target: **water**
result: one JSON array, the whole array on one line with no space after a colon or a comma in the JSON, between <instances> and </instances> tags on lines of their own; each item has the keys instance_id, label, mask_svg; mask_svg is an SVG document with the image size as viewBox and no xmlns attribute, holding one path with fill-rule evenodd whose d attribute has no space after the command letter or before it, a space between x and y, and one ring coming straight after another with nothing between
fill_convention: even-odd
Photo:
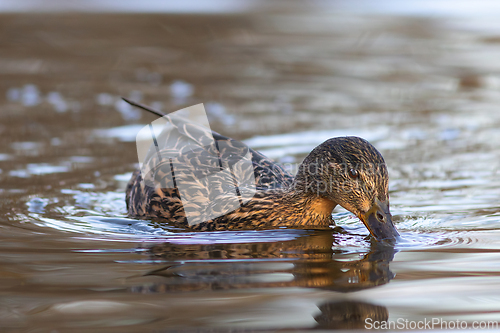
<instances>
[{"instance_id":1,"label":"water","mask_svg":"<svg viewBox=\"0 0 500 333\"><path fill-rule=\"evenodd\" d=\"M2 38L0 97L0 326L2 331L115 332L164 331L179 329L263 329L364 328L366 320L460 320L471 326L476 322L500 320L500 203L500 118L499 31L460 17L411 17L319 10L284 10L270 13L196 16L63 14L57 15L3 14L0 26ZM241 140L286 165L291 171L314 146L335 135L358 135L370 140L382 152L389 167L391 206L395 222L404 240L394 248L381 246L366 239L367 231L355 217L339 207L333 217L348 233L289 230L190 233L164 223L126 218L124 187L137 163L134 138L141 126L154 120L154 116L136 111L119 101L122 95L167 111L202 102L206 104L212 129Z\"/></svg>"}]
</instances>

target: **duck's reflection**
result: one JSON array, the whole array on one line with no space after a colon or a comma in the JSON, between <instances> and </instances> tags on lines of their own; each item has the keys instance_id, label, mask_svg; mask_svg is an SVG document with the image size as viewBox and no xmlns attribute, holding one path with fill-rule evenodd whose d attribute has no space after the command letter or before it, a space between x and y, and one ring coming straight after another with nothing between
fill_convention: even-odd
<instances>
[{"instance_id":1,"label":"duck's reflection","mask_svg":"<svg viewBox=\"0 0 500 333\"><path fill-rule=\"evenodd\" d=\"M162 278L160 282L133 288L135 292L150 293L163 293L208 290L297 287L318 288L342 292L349 292L369 288L388 283L394 276L389 267L395 252L393 247L382 246L373 241L368 251L354 253L339 249L335 246L338 235L326 232L317 231L286 242L260 243L220 244L173 244L169 243L153 246L149 251L155 259L161 259L169 264L146 274Z\"/></svg>"},{"instance_id":2,"label":"duck's reflection","mask_svg":"<svg viewBox=\"0 0 500 333\"><path fill-rule=\"evenodd\" d=\"M335 302L325 303L318 306L321 312L321 313L314 318L318 324L315 328L322 329L362 329L366 328L366 319L370 319L373 321L387 321L389 316L386 307L381 306L368 303L352 301L341 301L339 302Z\"/></svg>"}]
</instances>

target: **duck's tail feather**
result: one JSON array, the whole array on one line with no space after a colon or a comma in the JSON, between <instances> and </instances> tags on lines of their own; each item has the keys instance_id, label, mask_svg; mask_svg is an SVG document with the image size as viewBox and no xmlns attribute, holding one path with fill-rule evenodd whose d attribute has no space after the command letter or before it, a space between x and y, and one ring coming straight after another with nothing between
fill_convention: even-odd
<instances>
[{"instance_id":1,"label":"duck's tail feather","mask_svg":"<svg viewBox=\"0 0 500 333\"><path fill-rule=\"evenodd\" d=\"M131 105L139 108L143 110L147 111L160 117L163 117L174 111L169 112L167 113L163 113L159 111L155 110L148 106L130 100L126 98L122 97L123 100ZM213 134L215 140L231 140L231 139L219 133L212 130L212 134Z\"/></svg>"},{"instance_id":2,"label":"duck's tail feather","mask_svg":"<svg viewBox=\"0 0 500 333\"><path fill-rule=\"evenodd\" d=\"M168 113L166 114L159 111L155 110L150 107L144 105L130 100L126 98L122 97L123 100L131 105L139 108L152 113L160 117L163 117L167 115Z\"/></svg>"}]
</instances>

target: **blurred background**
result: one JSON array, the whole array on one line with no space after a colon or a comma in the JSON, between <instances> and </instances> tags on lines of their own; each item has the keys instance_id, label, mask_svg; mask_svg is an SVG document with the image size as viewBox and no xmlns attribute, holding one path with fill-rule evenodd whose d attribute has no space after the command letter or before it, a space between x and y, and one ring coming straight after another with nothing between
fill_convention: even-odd
<instances>
[{"instance_id":1,"label":"blurred background","mask_svg":"<svg viewBox=\"0 0 500 333\"><path fill-rule=\"evenodd\" d=\"M498 320L500 297L490 291L499 289L500 247L500 111L500 3L495 1L226 1L4 1L0 1L0 288L0 328L7 330L30 329L68 331L129 331L186 328L255 329L363 328L365 318L422 320L433 316L450 320ZM139 129L156 118L121 101L121 95L166 112L204 102L212 129L243 141L294 171L310 149L332 136L357 135L369 140L381 151L389 167L391 210L405 241L390 250L379 249L364 238L368 232L354 216L338 207L333 218L351 234L335 236L295 230L230 233L185 233L163 222L127 219L123 190L137 164L135 137Z\"/></svg>"}]
</instances>

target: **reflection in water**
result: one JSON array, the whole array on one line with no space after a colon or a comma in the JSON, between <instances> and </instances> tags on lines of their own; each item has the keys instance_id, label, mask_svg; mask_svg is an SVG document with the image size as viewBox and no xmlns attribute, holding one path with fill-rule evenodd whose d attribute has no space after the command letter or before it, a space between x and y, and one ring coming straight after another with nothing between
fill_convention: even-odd
<instances>
[{"instance_id":1,"label":"reflection in water","mask_svg":"<svg viewBox=\"0 0 500 333\"><path fill-rule=\"evenodd\" d=\"M356 291L388 283L394 276L389 267L395 252L393 247L383 246L374 241L367 253L349 253L345 250L335 248L335 233L317 231L311 235L303 236L291 241L267 243L219 244L191 244L181 245L168 243L154 246L150 249L151 256L156 259L160 258L168 262L166 266L145 274L164 278L159 283L134 287L132 291L144 293L165 293L187 291L294 287L315 288L343 292Z\"/></svg>"},{"instance_id":2,"label":"reflection in water","mask_svg":"<svg viewBox=\"0 0 500 333\"><path fill-rule=\"evenodd\" d=\"M389 267L396 251L393 247L383 246L376 242L372 242L366 251L350 251L338 246L339 234L326 231L315 231L289 241L262 243L218 244L176 244L168 243L152 246L149 250L149 257L167 263L164 267L146 273L144 277L154 277L155 281L132 287L131 292L146 294L164 293L168 294L192 292L216 292L245 289L262 290L262 288L292 288L313 288L344 293L361 290L387 284L394 276ZM366 318L377 321L388 320L388 311L386 307L363 302L338 300L318 302L319 312L312 313L318 329L333 329L364 328Z\"/></svg>"},{"instance_id":3,"label":"reflection in water","mask_svg":"<svg viewBox=\"0 0 500 333\"><path fill-rule=\"evenodd\" d=\"M385 307L368 303L352 301L343 301L339 302L333 302L325 303L319 306L321 313L314 318L318 323L317 328L322 329L365 329L365 320L369 318L374 322L377 321L387 321L389 316L387 308Z\"/></svg>"}]
</instances>

